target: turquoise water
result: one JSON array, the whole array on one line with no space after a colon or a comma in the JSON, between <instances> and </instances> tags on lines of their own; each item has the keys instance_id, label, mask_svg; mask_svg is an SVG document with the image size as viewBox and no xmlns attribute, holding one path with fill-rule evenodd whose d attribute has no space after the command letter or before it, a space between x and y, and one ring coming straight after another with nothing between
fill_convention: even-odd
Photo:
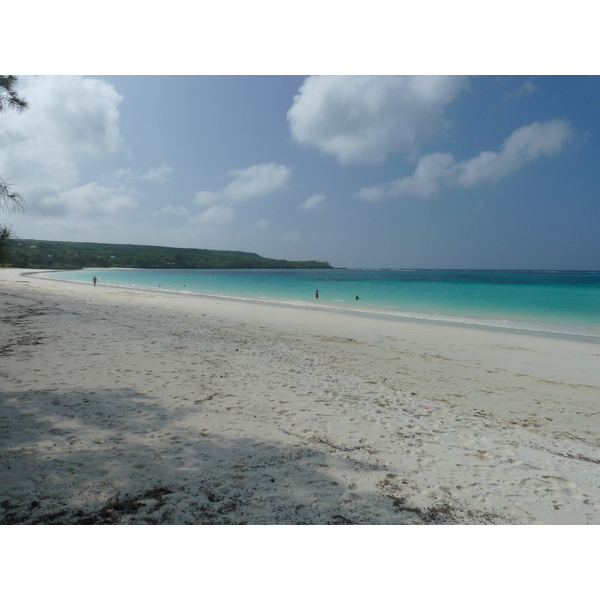
<instances>
[{"instance_id":1,"label":"turquoise water","mask_svg":"<svg viewBox=\"0 0 600 600\"><path fill-rule=\"evenodd\" d=\"M95 275L99 284L225 297L267 301L284 304L342 310L386 318L414 318L456 323L600 337L600 272L496 271L442 270L348 269L334 270L173 270L91 269L80 271L42 273L39 277L89 283ZM314 298L318 288L319 299Z\"/></svg>"}]
</instances>

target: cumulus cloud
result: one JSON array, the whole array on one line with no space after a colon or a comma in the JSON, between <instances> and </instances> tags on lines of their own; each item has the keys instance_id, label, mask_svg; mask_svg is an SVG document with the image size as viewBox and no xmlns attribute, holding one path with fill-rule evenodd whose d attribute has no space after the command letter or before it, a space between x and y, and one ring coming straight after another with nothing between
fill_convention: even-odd
<instances>
[{"instance_id":1,"label":"cumulus cloud","mask_svg":"<svg viewBox=\"0 0 600 600\"><path fill-rule=\"evenodd\" d=\"M0 172L26 199L28 222L35 221L38 227L60 231L75 238L86 229L99 230L100 226L117 228L116 215L123 215L139 206L140 194L129 184L135 181L165 182L173 169L164 162L160 166L134 172L129 169L120 169L113 174L117 185L101 185L93 181L81 186L79 170L86 161L102 159L116 153L121 147L119 106L123 98L111 84L99 78L75 76L33 76L18 78L18 94L29 102L29 109L20 114L10 111L2 115L2 126L0 130ZM184 217L192 214L187 208L168 206L157 214Z\"/></svg>"},{"instance_id":2,"label":"cumulus cloud","mask_svg":"<svg viewBox=\"0 0 600 600\"><path fill-rule=\"evenodd\" d=\"M436 194L442 183L450 178L456 169L456 162L453 156L447 153L433 153L421 157L413 174L409 176L390 182L371 187L363 188L354 195L358 198L369 201L374 201L403 196L410 196L422 198L427 198Z\"/></svg>"},{"instance_id":3,"label":"cumulus cloud","mask_svg":"<svg viewBox=\"0 0 600 600\"><path fill-rule=\"evenodd\" d=\"M220 226L230 223L234 218L234 212L229 206L214 206L209 208L203 212L193 216L189 221L191 223L196 225L211 226Z\"/></svg>"},{"instance_id":4,"label":"cumulus cloud","mask_svg":"<svg viewBox=\"0 0 600 600\"><path fill-rule=\"evenodd\" d=\"M217 193L209 191L198 191L195 196L195 202L201 206L212 206L220 202L221 198L221 195Z\"/></svg>"},{"instance_id":5,"label":"cumulus cloud","mask_svg":"<svg viewBox=\"0 0 600 600\"><path fill-rule=\"evenodd\" d=\"M195 201L199 206L211 207L191 219L196 224L216 226L228 224L234 219L234 210L230 205L283 190L287 185L290 178L290 169L284 165L279 165L272 163L263 163L246 168L233 170L228 173L233 179L226 187L219 191L198 191L195 196Z\"/></svg>"},{"instance_id":6,"label":"cumulus cloud","mask_svg":"<svg viewBox=\"0 0 600 600\"><path fill-rule=\"evenodd\" d=\"M325 195L321 193L315 194L306 199L304 202L299 205L299 209L303 211L308 211L315 210L321 207L321 205L325 198Z\"/></svg>"},{"instance_id":7,"label":"cumulus cloud","mask_svg":"<svg viewBox=\"0 0 600 600\"><path fill-rule=\"evenodd\" d=\"M77 185L79 175L77 165L80 161L107 156L118 149L120 143L118 106L122 98L110 84L100 79L75 76L67 77L38 76L19 78L19 95L29 102L30 108L21 114L9 113L4 114L0 136L0 173L11 178L14 185L30 200L62 192Z\"/></svg>"},{"instance_id":8,"label":"cumulus cloud","mask_svg":"<svg viewBox=\"0 0 600 600\"><path fill-rule=\"evenodd\" d=\"M159 211L154 214L160 215L161 214L172 215L178 217L186 218L191 216L192 212L185 206L180 206L176 207L169 205L164 207Z\"/></svg>"},{"instance_id":9,"label":"cumulus cloud","mask_svg":"<svg viewBox=\"0 0 600 600\"><path fill-rule=\"evenodd\" d=\"M267 194L281 189L287 185L290 176L290 172L287 166L270 163L257 165L244 169L230 171L235 178L223 191L224 198L236 201L246 200L246 199Z\"/></svg>"},{"instance_id":10,"label":"cumulus cloud","mask_svg":"<svg viewBox=\"0 0 600 600\"><path fill-rule=\"evenodd\" d=\"M514 131L504 142L499 152L489 151L482 152L476 157L463 161L457 161L451 153L432 153L421 157L413 174L391 182L361 189L355 196L361 200L374 201L405 196L429 198L437 194L441 186L457 186L467 188L486 182L493 182L509 175L526 165L544 156L552 156L559 152L572 137L573 133L569 124L561 120L553 120L542 123L535 122Z\"/></svg>"},{"instance_id":11,"label":"cumulus cloud","mask_svg":"<svg viewBox=\"0 0 600 600\"><path fill-rule=\"evenodd\" d=\"M198 191L195 200L199 205L209 206L221 203L238 202L265 195L285 188L290 179L290 171L288 167L271 163L265 163L249 167L245 169L233 170L229 172L233 179L224 189L218 192L208 191Z\"/></svg>"},{"instance_id":12,"label":"cumulus cloud","mask_svg":"<svg viewBox=\"0 0 600 600\"><path fill-rule=\"evenodd\" d=\"M56 216L69 215L79 217L94 217L118 213L135 208L139 204L133 197L136 191L123 188L104 187L94 182L51 196L44 197L39 202L37 208L39 212Z\"/></svg>"},{"instance_id":13,"label":"cumulus cloud","mask_svg":"<svg viewBox=\"0 0 600 600\"><path fill-rule=\"evenodd\" d=\"M354 163L375 164L383 162L389 153L400 151L410 153L416 152L420 141L432 135L442 124L442 115L445 108L456 96L467 80L463 77L447 76L311 76L306 79L295 97L287 115L291 134L296 141L315 146L324 152L336 156L342 164Z\"/></svg>"},{"instance_id":14,"label":"cumulus cloud","mask_svg":"<svg viewBox=\"0 0 600 600\"><path fill-rule=\"evenodd\" d=\"M559 152L564 145L572 138L573 134L570 125L565 121L556 119L542 123L536 122L516 130L505 140L500 153L488 152L483 152L477 157L463 163L458 176L458 182L463 185L468 186L474 185L485 179L492 180L498 179L511 173L542 156L552 156Z\"/></svg>"}]
</instances>

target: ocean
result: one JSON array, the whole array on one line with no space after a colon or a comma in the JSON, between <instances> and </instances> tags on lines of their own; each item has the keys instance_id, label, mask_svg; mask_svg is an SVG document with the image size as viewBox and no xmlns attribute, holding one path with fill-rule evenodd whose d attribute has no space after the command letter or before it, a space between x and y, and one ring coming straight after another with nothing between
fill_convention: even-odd
<instances>
[{"instance_id":1,"label":"ocean","mask_svg":"<svg viewBox=\"0 0 600 600\"><path fill-rule=\"evenodd\" d=\"M401 269L245 270L196 270L86 269L81 271L45 272L35 276L90 284L95 275L100 285L240 299L347 312L387 319L415 319L461 325L523 330L548 334L577 335L600 339L600 272L561 271L405 270ZM314 297L318 289L319 298Z\"/></svg>"}]
</instances>

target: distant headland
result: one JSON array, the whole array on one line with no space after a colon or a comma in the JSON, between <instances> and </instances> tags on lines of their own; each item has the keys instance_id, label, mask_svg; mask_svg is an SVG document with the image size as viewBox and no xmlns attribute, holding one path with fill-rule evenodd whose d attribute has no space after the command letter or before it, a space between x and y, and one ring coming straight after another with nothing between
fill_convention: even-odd
<instances>
[{"instance_id":1,"label":"distant headland","mask_svg":"<svg viewBox=\"0 0 600 600\"><path fill-rule=\"evenodd\" d=\"M14 239L11 244L11 266L21 268L74 269L87 268L136 268L159 269L333 269L329 262L316 260L296 261L266 258L251 252L166 247L142 245L51 241L28 239Z\"/></svg>"}]
</instances>

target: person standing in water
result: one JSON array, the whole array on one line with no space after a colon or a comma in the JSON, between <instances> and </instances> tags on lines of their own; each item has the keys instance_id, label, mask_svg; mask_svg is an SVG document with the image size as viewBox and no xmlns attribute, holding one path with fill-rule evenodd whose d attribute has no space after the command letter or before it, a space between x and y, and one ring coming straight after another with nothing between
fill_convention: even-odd
<instances>
[{"instance_id":1,"label":"person standing in water","mask_svg":"<svg viewBox=\"0 0 600 600\"><path fill-rule=\"evenodd\" d=\"M93 284L95 288L97 283L97 278L95 275L93 278Z\"/></svg>"},{"instance_id":2,"label":"person standing in water","mask_svg":"<svg viewBox=\"0 0 600 600\"><path fill-rule=\"evenodd\" d=\"M317 289L315 295L316 299L320 298L319 297L319 293Z\"/></svg>"}]
</instances>

